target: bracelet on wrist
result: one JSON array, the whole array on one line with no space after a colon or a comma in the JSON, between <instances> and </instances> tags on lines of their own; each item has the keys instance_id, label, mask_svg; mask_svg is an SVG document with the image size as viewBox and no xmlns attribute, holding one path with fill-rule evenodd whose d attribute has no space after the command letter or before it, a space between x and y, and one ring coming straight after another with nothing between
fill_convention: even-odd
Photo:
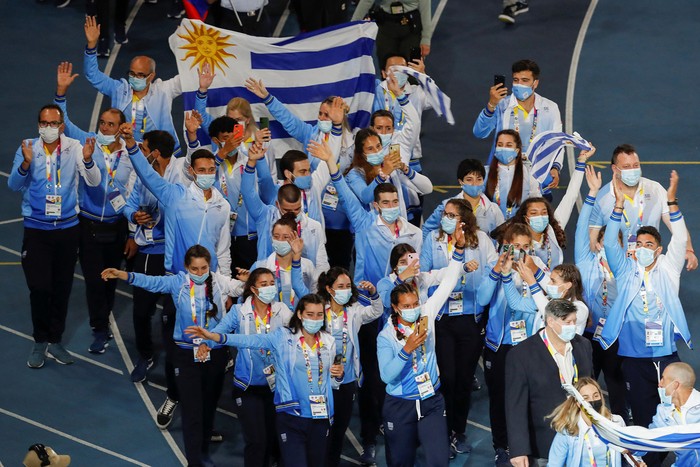
<instances>
[{"instance_id":1,"label":"bracelet on wrist","mask_svg":"<svg viewBox=\"0 0 700 467\"><path fill-rule=\"evenodd\" d=\"M674 201L667 201L667 205L670 206L678 206L678 201L676 200Z\"/></svg>"}]
</instances>

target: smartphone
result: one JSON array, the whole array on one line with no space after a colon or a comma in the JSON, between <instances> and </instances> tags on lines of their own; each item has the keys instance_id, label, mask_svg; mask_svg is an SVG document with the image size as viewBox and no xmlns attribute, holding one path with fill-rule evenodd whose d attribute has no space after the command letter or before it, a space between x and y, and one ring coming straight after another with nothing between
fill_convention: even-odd
<instances>
[{"instance_id":1,"label":"smartphone","mask_svg":"<svg viewBox=\"0 0 700 467\"><path fill-rule=\"evenodd\" d=\"M335 365L342 364L343 358L343 354L341 353L339 353L335 355L333 364Z\"/></svg>"},{"instance_id":2,"label":"smartphone","mask_svg":"<svg viewBox=\"0 0 700 467\"><path fill-rule=\"evenodd\" d=\"M398 144L391 144L389 147L389 151L390 153L394 153L398 155L400 155L400 145Z\"/></svg>"},{"instance_id":3,"label":"smartphone","mask_svg":"<svg viewBox=\"0 0 700 467\"><path fill-rule=\"evenodd\" d=\"M501 84L505 86L505 76L503 75L494 75L494 86Z\"/></svg>"},{"instance_id":4,"label":"smartphone","mask_svg":"<svg viewBox=\"0 0 700 467\"><path fill-rule=\"evenodd\" d=\"M420 334L427 332L428 326L428 316L421 316L419 319L416 330L417 333Z\"/></svg>"},{"instance_id":5,"label":"smartphone","mask_svg":"<svg viewBox=\"0 0 700 467\"><path fill-rule=\"evenodd\" d=\"M262 129L268 129L269 127L269 118L267 117L261 117L259 121L259 128Z\"/></svg>"},{"instance_id":6,"label":"smartphone","mask_svg":"<svg viewBox=\"0 0 700 467\"><path fill-rule=\"evenodd\" d=\"M407 256L407 264L410 265L414 260L418 260L419 259L419 255L416 253L408 253ZM416 264L418 264L417 262Z\"/></svg>"},{"instance_id":7,"label":"smartphone","mask_svg":"<svg viewBox=\"0 0 700 467\"><path fill-rule=\"evenodd\" d=\"M519 250L515 250L513 253L513 260L517 262L518 261L519 261L525 257L526 253L524 250L520 249Z\"/></svg>"},{"instance_id":8,"label":"smartphone","mask_svg":"<svg viewBox=\"0 0 700 467\"><path fill-rule=\"evenodd\" d=\"M420 47L411 47L409 57L409 62L411 62L415 60L420 60L422 57Z\"/></svg>"},{"instance_id":9,"label":"smartphone","mask_svg":"<svg viewBox=\"0 0 700 467\"><path fill-rule=\"evenodd\" d=\"M511 245L509 244L503 244L501 248L501 254L510 251Z\"/></svg>"},{"instance_id":10,"label":"smartphone","mask_svg":"<svg viewBox=\"0 0 700 467\"><path fill-rule=\"evenodd\" d=\"M236 139L243 138L244 134L244 129L242 125L238 124L234 124L233 131L233 138Z\"/></svg>"}]
</instances>

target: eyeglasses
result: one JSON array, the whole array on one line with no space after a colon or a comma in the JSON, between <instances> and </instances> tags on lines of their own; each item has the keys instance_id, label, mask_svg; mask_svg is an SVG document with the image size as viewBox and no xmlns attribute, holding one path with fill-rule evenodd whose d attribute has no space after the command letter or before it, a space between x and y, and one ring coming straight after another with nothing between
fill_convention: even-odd
<instances>
[{"instance_id":1,"label":"eyeglasses","mask_svg":"<svg viewBox=\"0 0 700 467\"><path fill-rule=\"evenodd\" d=\"M458 219L459 217L459 215L451 213L449 213L445 212L444 214L443 212L443 216L447 218L452 220L453 219Z\"/></svg>"},{"instance_id":2,"label":"eyeglasses","mask_svg":"<svg viewBox=\"0 0 700 467\"><path fill-rule=\"evenodd\" d=\"M60 127L60 125L64 122L60 121L53 121L49 122L45 121L39 121L39 127L42 128L50 127L55 129Z\"/></svg>"},{"instance_id":3,"label":"eyeglasses","mask_svg":"<svg viewBox=\"0 0 700 467\"><path fill-rule=\"evenodd\" d=\"M147 78L150 74L151 73L146 74L140 73L136 73L132 71L129 71L128 76L131 77L143 79L141 78Z\"/></svg>"}]
</instances>

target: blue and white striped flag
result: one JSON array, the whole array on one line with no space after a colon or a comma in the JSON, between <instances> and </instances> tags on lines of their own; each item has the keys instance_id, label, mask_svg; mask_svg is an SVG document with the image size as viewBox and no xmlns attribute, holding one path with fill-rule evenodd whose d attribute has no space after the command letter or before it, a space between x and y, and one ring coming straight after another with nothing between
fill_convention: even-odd
<instances>
[{"instance_id":1,"label":"blue and white striped flag","mask_svg":"<svg viewBox=\"0 0 700 467\"><path fill-rule=\"evenodd\" d=\"M662 452L692 449L700 449L700 424L692 424L650 429L638 426L621 427L596 412L572 385L563 385L564 389L577 400L583 409L591 418L594 429L600 438L607 443L635 452Z\"/></svg>"},{"instance_id":2,"label":"blue and white striped flag","mask_svg":"<svg viewBox=\"0 0 700 467\"><path fill-rule=\"evenodd\" d=\"M348 118L352 127L368 126L373 104L375 81L375 70L372 55L377 29L374 22L353 22L289 38L255 37L210 26L195 20L184 19L169 40L170 46L177 60L186 111L193 109L198 85L198 69L207 62L216 76L208 92L208 111L214 118L223 115L229 100L234 97L242 97L251 102L255 119L265 116L271 118L270 127L273 138L282 139L290 146L298 146L278 122L274 121L260 99L245 88L245 79L252 77L262 80L269 92L287 106L295 115L312 124L316 122L320 103L329 96L342 96L350 108ZM200 132L200 141L208 143L208 137Z\"/></svg>"},{"instance_id":3,"label":"blue and white striped flag","mask_svg":"<svg viewBox=\"0 0 700 467\"><path fill-rule=\"evenodd\" d=\"M570 135L566 133L555 131L546 131L536 135L530 144L525 157L532 163L532 175L541 185L545 181L559 152L564 150L564 146L572 146L580 150L590 150L592 147L589 142L584 139L577 133Z\"/></svg>"},{"instance_id":4,"label":"blue and white striped flag","mask_svg":"<svg viewBox=\"0 0 700 467\"><path fill-rule=\"evenodd\" d=\"M444 116L449 124L454 125L455 123L451 110L451 100L435 83L430 76L419 72L409 67L399 66L392 66L390 70L396 72L401 72L416 79L425 92L426 96L435 112L440 116Z\"/></svg>"}]
</instances>

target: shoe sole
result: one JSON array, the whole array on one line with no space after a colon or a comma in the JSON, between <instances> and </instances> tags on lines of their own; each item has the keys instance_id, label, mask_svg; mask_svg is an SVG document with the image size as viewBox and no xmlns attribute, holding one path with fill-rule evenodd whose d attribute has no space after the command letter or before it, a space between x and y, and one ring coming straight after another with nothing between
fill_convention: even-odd
<instances>
[{"instance_id":1,"label":"shoe sole","mask_svg":"<svg viewBox=\"0 0 700 467\"><path fill-rule=\"evenodd\" d=\"M43 360L39 366L36 366L32 365L28 362L27 361L27 366L30 368L35 369L39 369L43 367L45 363L45 359L44 362Z\"/></svg>"},{"instance_id":2,"label":"shoe sole","mask_svg":"<svg viewBox=\"0 0 700 467\"><path fill-rule=\"evenodd\" d=\"M146 374L143 378L143 379L136 381L133 378L131 381L136 384L137 383L141 383L147 380L147 372L153 367L154 363L151 363L146 369Z\"/></svg>"},{"instance_id":3,"label":"shoe sole","mask_svg":"<svg viewBox=\"0 0 700 467\"><path fill-rule=\"evenodd\" d=\"M502 22L509 24L514 24L515 22L514 18L510 16L504 15L499 15L498 19Z\"/></svg>"},{"instance_id":4,"label":"shoe sole","mask_svg":"<svg viewBox=\"0 0 700 467\"><path fill-rule=\"evenodd\" d=\"M50 353L49 354L48 352L47 357L52 359L56 361L58 363L64 365L69 365L74 363L74 360L70 361L63 361L61 360L57 357Z\"/></svg>"},{"instance_id":5,"label":"shoe sole","mask_svg":"<svg viewBox=\"0 0 700 467\"><path fill-rule=\"evenodd\" d=\"M57 5L56 4L56 8L64 8L70 4L72 0L69 0Z\"/></svg>"},{"instance_id":6,"label":"shoe sole","mask_svg":"<svg viewBox=\"0 0 700 467\"><path fill-rule=\"evenodd\" d=\"M530 7L519 10L514 13L514 16L517 16L521 14L529 12L529 8Z\"/></svg>"},{"instance_id":7,"label":"shoe sole","mask_svg":"<svg viewBox=\"0 0 700 467\"><path fill-rule=\"evenodd\" d=\"M168 426L172 423L172 420L170 420L167 424L163 425L159 423L156 420L156 424L159 429L164 431L167 430Z\"/></svg>"},{"instance_id":8,"label":"shoe sole","mask_svg":"<svg viewBox=\"0 0 700 467\"><path fill-rule=\"evenodd\" d=\"M101 350L95 350L97 351L91 350L89 347L88 351L89 353L96 354L104 354L109 345L107 342Z\"/></svg>"}]
</instances>

